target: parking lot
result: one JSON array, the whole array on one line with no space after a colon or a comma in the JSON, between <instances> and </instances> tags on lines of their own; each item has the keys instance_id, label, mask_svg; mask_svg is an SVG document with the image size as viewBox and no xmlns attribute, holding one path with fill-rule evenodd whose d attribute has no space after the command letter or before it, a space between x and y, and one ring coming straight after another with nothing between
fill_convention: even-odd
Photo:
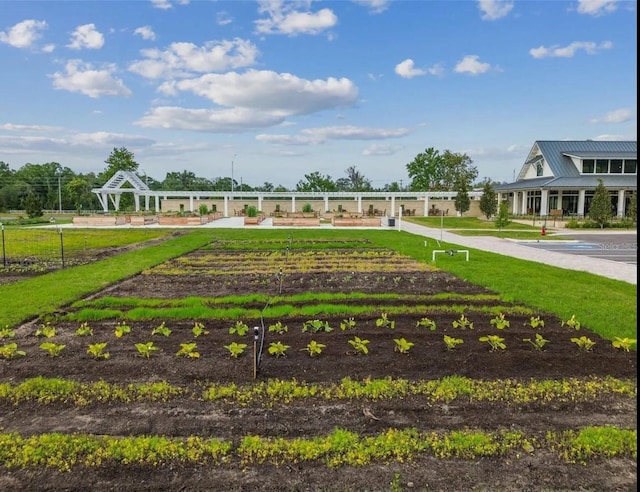
<instances>
[{"instance_id":1,"label":"parking lot","mask_svg":"<svg viewBox=\"0 0 640 492\"><path fill-rule=\"evenodd\" d=\"M637 265L637 231L628 232L576 233L562 233L562 237L567 240L559 241L555 240L535 242L523 242L522 244L535 248L564 253L604 259Z\"/></svg>"}]
</instances>

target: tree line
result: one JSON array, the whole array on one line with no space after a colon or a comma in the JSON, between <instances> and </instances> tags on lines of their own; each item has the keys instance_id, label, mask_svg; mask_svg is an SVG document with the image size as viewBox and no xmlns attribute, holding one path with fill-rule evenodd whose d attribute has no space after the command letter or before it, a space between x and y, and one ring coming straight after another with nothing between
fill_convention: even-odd
<instances>
[{"instance_id":1,"label":"tree line","mask_svg":"<svg viewBox=\"0 0 640 492\"><path fill-rule=\"evenodd\" d=\"M406 165L409 181L405 187L395 181L378 188L355 166L347 167L344 177L335 179L316 171L305 175L298 182L294 190L267 182L255 187L247 183L238 183L230 177L218 177L211 179L196 176L192 171L168 172L163 180L157 180L145 174L141 177L150 189L157 191L245 191L283 192L298 191L308 192L360 191L457 191L456 209L464 213L470 206L468 190L482 187L485 191L491 190L493 183L487 177L480 183L474 183L479 173L468 155L428 148ZM12 170L7 162L0 161L0 212L12 210L73 210L78 213L101 209L98 199L91 190L102 187L117 171L130 171L139 174L140 166L133 153L124 147L114 148L105 161L106 166L101 172L81 174L56 162L41 164L28 163L17 170ZM133 197L126 193L121 200L121 209L125 211L133 208Z\"/></svg>"}]
</instances>

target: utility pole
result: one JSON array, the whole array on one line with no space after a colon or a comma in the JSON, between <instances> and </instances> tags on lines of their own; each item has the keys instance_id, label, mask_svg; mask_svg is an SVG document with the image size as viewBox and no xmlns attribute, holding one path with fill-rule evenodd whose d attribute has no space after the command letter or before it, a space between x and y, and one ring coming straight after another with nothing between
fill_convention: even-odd
<instances>
[{"instance_id":1,"label":"utility pole","mask_svg":"<svg viewBox=\"0 0 640 492\"><path fill-rule=\"evenodd\" d=\"M61 192L61 177L58 173L58 191L59 209L59 213L62 214Z\"/></svg>"}]
</instances>

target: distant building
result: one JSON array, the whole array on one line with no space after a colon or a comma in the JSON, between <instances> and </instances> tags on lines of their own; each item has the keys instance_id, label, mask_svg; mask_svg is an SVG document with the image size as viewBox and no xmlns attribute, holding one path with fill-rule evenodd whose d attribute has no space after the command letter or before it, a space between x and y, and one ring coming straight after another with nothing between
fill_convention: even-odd
<instances>
[{"instance_id":1,"label":"distant building","mask_svg":"<svg viewBox=\"0 0 640 492\"><path fill-rule=\"evenodd\" d=\"M499 201L507 200L509 207L509 212L515 215L566 216L584 217L588 212L599 178L611 196L612 214L618 217L624 217L629 209L632 194L637 191L637 141L541 141L535 142L515 182L495 186Z\"/></svg>"}]
</instances>

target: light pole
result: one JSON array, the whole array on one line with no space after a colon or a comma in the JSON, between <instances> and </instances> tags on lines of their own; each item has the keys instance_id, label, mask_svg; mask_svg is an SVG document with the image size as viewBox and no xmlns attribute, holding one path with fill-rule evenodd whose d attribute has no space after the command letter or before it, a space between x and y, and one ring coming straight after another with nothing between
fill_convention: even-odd
<instances>
[{"instance_id":1,"label":"light pole","mask_svg":"<svg viewBox=\"0 0 640 492\"><path fill-rule=\"evenodd\" d=\"M231 192L233 196L234 188L234 161L237 154L234 154L231 164Z\"/></svg>"},{"instance_id":2,"label":"light pole","mask_svg":"<svg viewBox=\"0 0 640 492\"><path fill-rule=\"evenodd\" d=\"M62 214L62 210L61 193L61 177L59 173L58 176L58 192L59 210L59 214Z\"/></svg>"}]
</instances>

